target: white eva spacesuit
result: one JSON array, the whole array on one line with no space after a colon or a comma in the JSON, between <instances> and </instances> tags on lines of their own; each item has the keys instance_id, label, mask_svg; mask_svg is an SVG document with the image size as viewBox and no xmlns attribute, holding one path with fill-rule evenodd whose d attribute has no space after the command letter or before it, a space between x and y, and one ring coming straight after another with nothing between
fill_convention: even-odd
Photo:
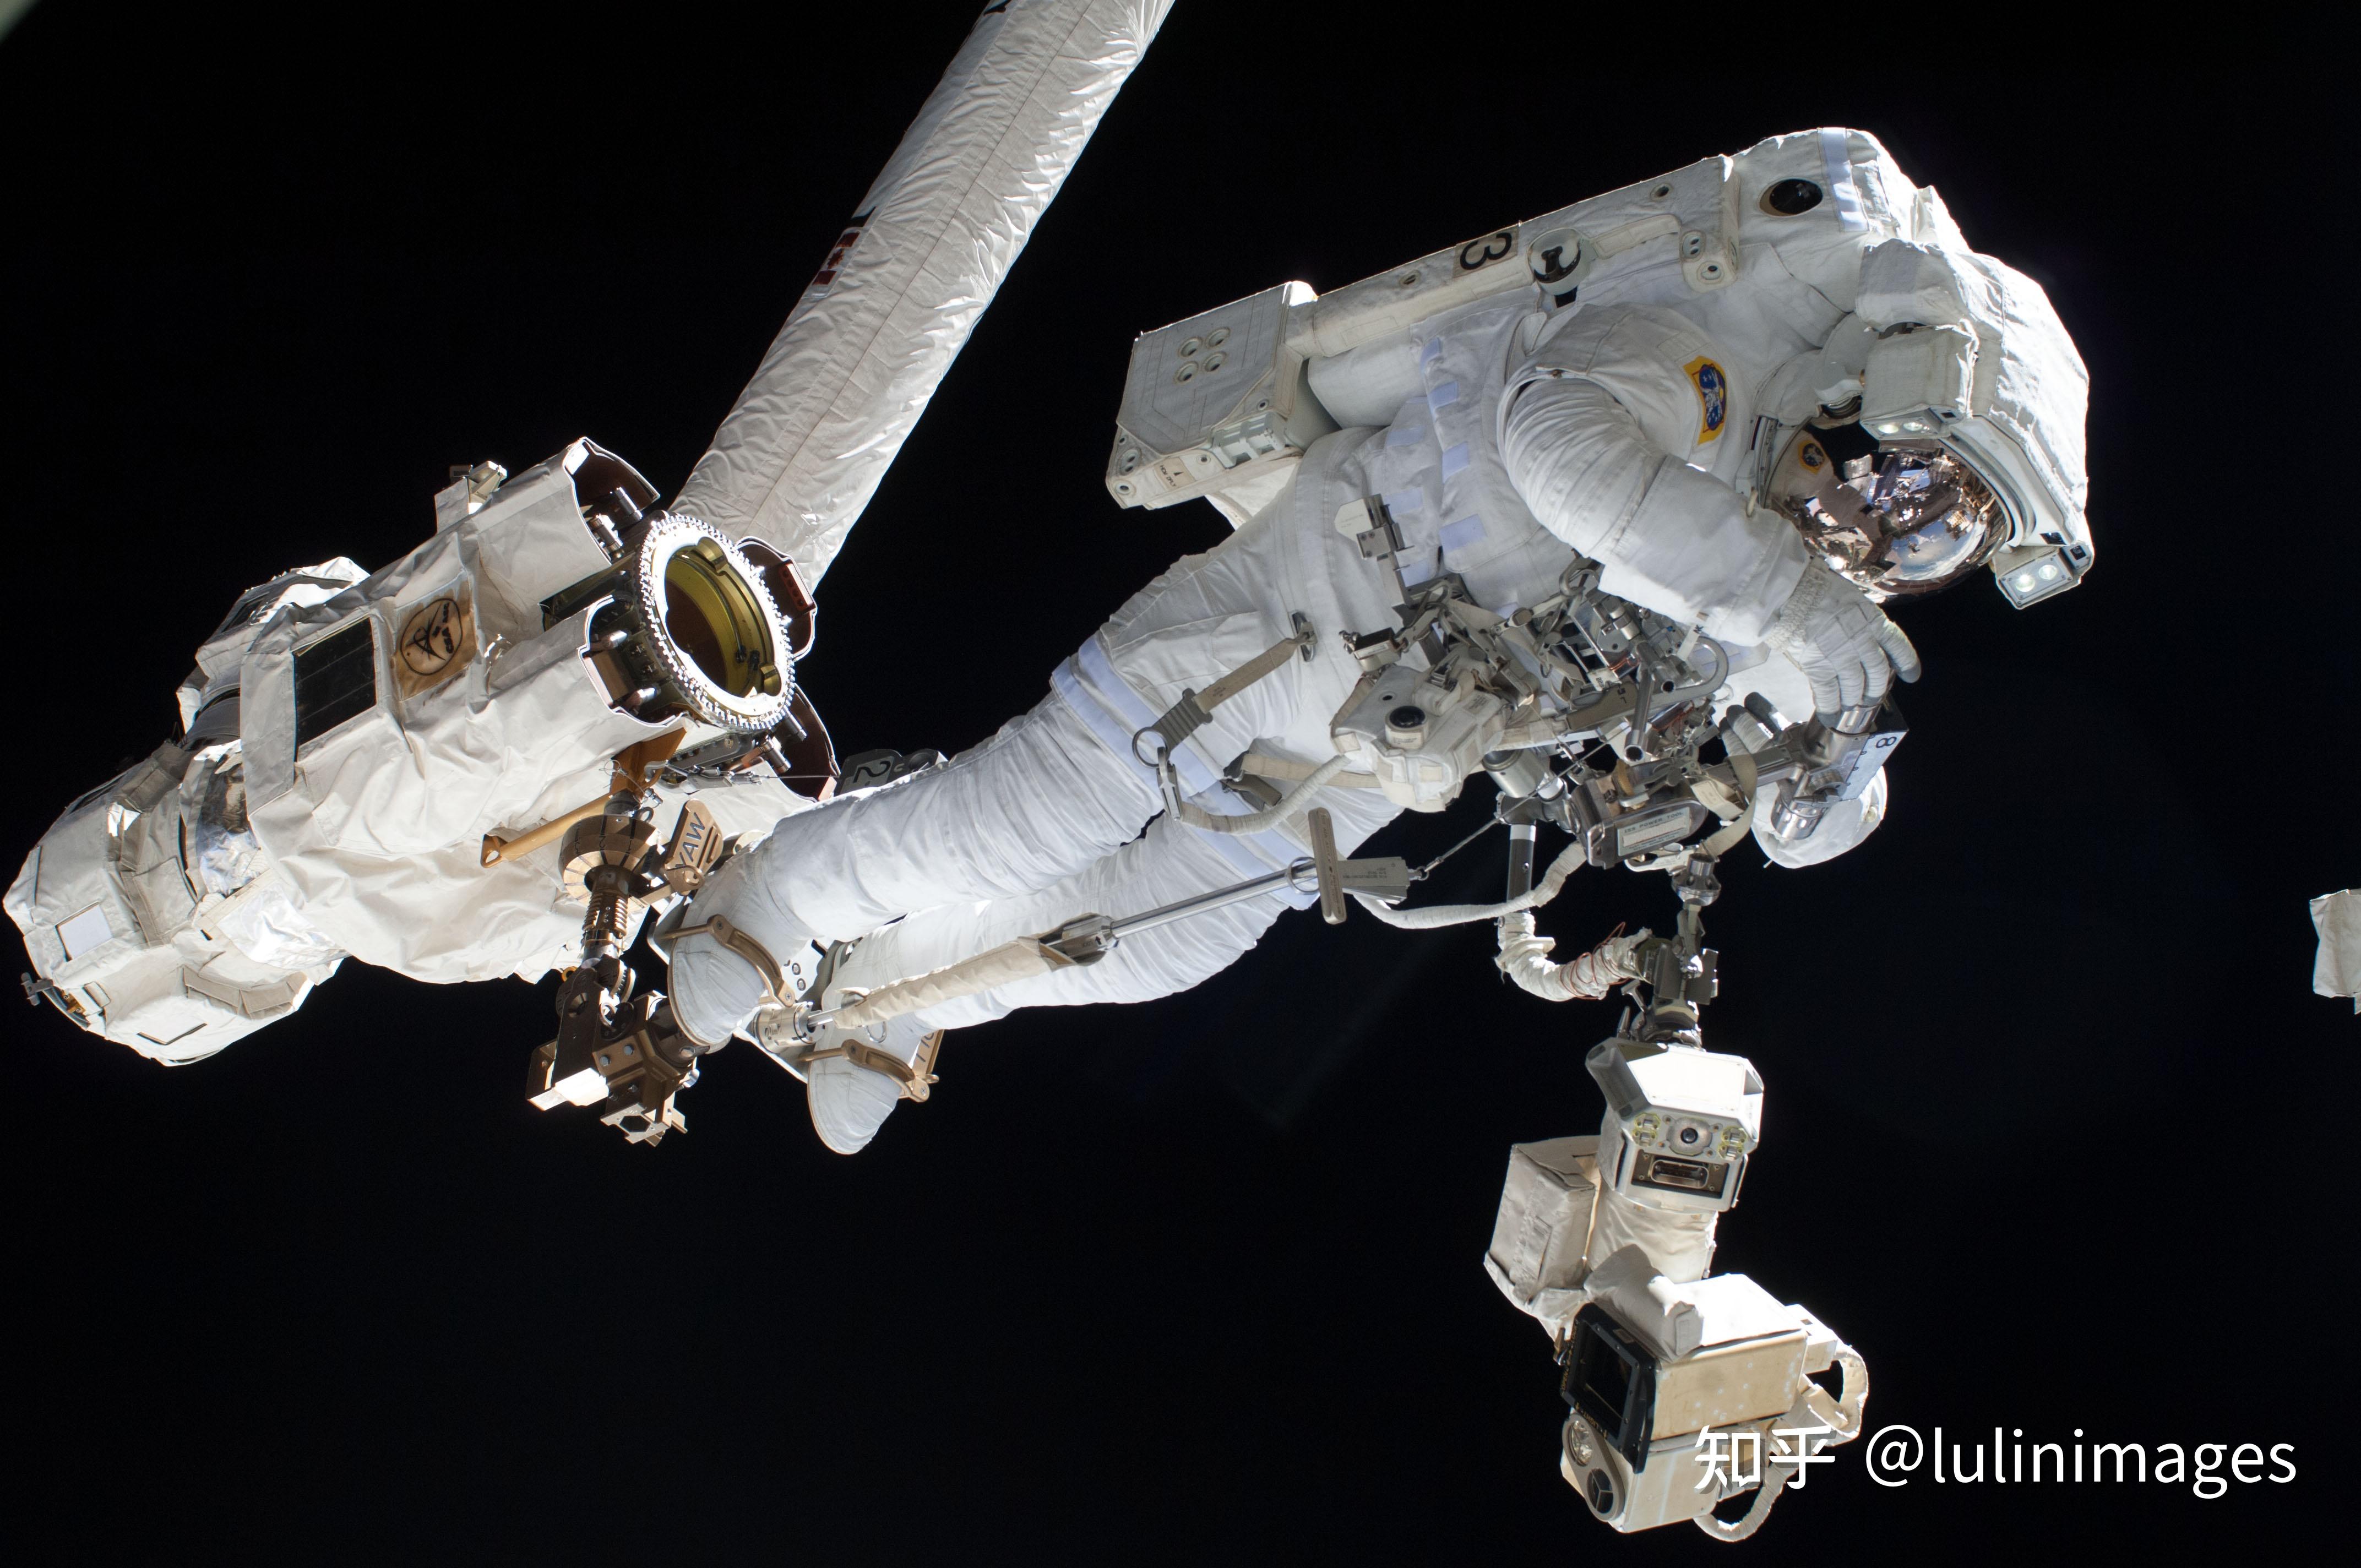
<instances>
[{"instance_id":1,"label":"white eva spacesuit","mask_svg":"<svg viewBox=\"0 0 2361 1568\"><path fill-rule=\"evenodd\" d=\"M2073 586L2092 560L2082 509L2083 367L2037 286L1967 247L1936 195L1908 184L1872 137L1834 129L1780 137L1477 241L1321 300L1299 285L1148 335L1137 349L1110 488L1210 495L1240 527L1214 551L1176 564L1054 671L1047 698L950 767L798 817L723 870L687 918L720 916L775 958L864 937L833 979L853 990L929 970L1087 911L1138 911L1291 862L1306 847L1288 821L1226 835L1175 820L1150 762L1174 706L1309 623L1309 646L1216 707L1170 755L1179 795L1214 817L1255 809L1223 774L1302 780L1350 746L1339 712L1366 674L1350 642L1394 624L1398 590L1451 576L1462 601L1507 618L1556 596L1578 556L1598 564L1598 586L1719 646L1718 711L1754 692L1788 715L1865 712L1916 657L1876 607L1990 565L2017 604ZM1296 894L1279 893L1141 933L1094 965L1040 976L898 1020L889 1048L906 1059L923 1033L1031 1005L1146 999L1191 985L1242 954ZM1325 806L1345 853L1404 806L1439 810L1471 769L1444 770L1433 788L1387 776L1373 748L1352 753L1291 805ZM690 1033L716 1039L744 1025L762 996L756 967L704 932L674 947L674 1006ZM840 1058L812 1068L814 1119L831 1147L859 1148L902 1091L892 1076ZM1191 395L1233 360L1266 400L1189 449L1148 436L1160 389ZM1795 839L1754 822L1773 859L1802 865L1857 844L1883 814L1883 778ZM1385 519L1395 546L1381 562L1345 518ZM1272 396L1294 423L1273 434Z\"/></svg>"}]
</instances>

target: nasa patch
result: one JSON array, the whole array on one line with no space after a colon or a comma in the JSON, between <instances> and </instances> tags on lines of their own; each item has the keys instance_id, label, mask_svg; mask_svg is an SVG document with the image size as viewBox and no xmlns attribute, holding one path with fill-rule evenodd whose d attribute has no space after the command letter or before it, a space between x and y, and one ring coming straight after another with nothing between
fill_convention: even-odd
<instances>
[{"instance_id":1,"label":"nasa patch","mask_svg":"<svg viewBox=\"0 0 2361 1568\"><path fill-rule=\"evenodd\" d=\"M1727 419L1729 400L1726 375L1720 367L1708 357L1699 356L1684 367L1699 399L1701 408L1700 425L1697 439L1700 445L1719 439Z\"/></svg>"}]
</instances>

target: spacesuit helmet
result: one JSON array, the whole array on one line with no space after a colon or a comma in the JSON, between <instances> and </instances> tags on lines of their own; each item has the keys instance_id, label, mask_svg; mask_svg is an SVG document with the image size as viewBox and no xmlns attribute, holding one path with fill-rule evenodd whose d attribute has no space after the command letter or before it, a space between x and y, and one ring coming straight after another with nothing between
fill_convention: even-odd
<instances>
[{"instance_id":1,"label":"spacesuit helmet","mask_svg":"<svg viewBox=\"0 0 2361 1568\"><path fill-rule=\"evenodd\" d=\"M1773 470L1767 489L1770 501L1797 530L1814 554L1878 602L1928 594L1956 583L1986 562L2011 533L2012 521L1994 487L1954 444L1925 437L1879 439L1858 422L1858 404L1795 427Z\"/></svg>"}]
</instances>

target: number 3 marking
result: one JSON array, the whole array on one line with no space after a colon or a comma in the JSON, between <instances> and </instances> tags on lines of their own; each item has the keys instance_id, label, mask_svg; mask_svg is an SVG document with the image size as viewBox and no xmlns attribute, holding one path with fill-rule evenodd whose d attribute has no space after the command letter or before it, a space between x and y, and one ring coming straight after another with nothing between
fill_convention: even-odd
<instances>
[{"instance_id":1,"label":"number 3 marking","mask_svg":"<svg viewBox=\"0 0 2361 1568\"><path fill-rule=\"evenodd\" d=\"M1508 257L1515 248L1516 230L1504 230L1467 243L1457 254L1457 267L1462 271L1472 271Z\"/></svg>"}]
</instances>

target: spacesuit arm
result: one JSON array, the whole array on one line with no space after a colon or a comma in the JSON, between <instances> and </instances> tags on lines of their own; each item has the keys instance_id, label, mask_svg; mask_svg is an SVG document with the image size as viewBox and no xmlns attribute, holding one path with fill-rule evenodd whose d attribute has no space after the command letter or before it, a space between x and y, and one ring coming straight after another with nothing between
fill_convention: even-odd
<instances>
[{"instance_id":1,"label":"spacesuit arm","mask_svg":"<svg viewBox=\"0 0 2361 1568\"><path fill-rule=\"evenodd\" d=\"M1741 410L1712 348L1692 326L1664 313L1632 310L1574 321L1512 378L1503 400L1500 447L1510 477L1539 521L1574 548L1602 564L1605 589L1728 641L1756 644L1803 575L1806 552L1794 531L1771 511L1752 512L1732 488L1698 465L1720 457L1720 443L1740 440Z\"/></svg>"}]
</instances>

